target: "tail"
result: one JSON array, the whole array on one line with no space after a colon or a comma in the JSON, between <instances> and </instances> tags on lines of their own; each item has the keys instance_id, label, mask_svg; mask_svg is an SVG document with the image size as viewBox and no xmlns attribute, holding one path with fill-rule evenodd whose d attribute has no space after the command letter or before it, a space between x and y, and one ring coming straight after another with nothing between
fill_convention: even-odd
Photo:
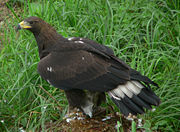
<instances>
[{"instance_id":1,"label":"tail","mask_svg":"<svg viewBox=\"0 0 180 132\"><path fill-rule=\"evenodd\" d=\"M113 101L119 108L122 113L126 116L127 116L131 113L132 115L143 114L144 112L144 108L151 109L152 109L152 105L158 106L160 104L160 100L158 96L152 91L149 85L150 82L152 84L156 86L158 85L156 84L149 79L148 81L142 81L146 84L144 85L141 81L137 81L137 78L136 81L134 80L127 81L126 84L120 85L119 85L114 89L108 92L109 95ZM144 79L148 79L147 77Z\"/></svg>"}]
</instances>

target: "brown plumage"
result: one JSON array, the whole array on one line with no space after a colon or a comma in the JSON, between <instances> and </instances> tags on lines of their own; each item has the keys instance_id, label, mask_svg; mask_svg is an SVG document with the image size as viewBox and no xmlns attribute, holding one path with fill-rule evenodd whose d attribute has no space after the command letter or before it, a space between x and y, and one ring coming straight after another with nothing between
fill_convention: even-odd
<instances>
[{"instance_id":1,"label":"brown plumage","mask_svg":"<svg viewBox=\"0 0 180 132\"><path fill-rule=\"evenodd\" d=\"M135 115L139 113L141 114L144 113L144 108L151 109L151 105L156 105L156 106L160 104L160 100L150 88L150 84L158 87L158 85L145 76L143 76L138 72L132 69L120 59L116 57L111 49L103 45L98 44L94 41L88 39L76 37L72 38L65 38L56 32L55 29L41 19L37 17L29 17L19 24L18 29L24 28L32 32L37 42L39 53L40 61L38 64L38 71L42 78L48 82L55 87L65 90L66 95L69 103L70 109L75 107L80 108L83 112L91 117L100 104L105 100L105 92L107 92L112 100L120 109L123 114L127 116L131 113L131 114Z\"/></svg>"}]
</instances>

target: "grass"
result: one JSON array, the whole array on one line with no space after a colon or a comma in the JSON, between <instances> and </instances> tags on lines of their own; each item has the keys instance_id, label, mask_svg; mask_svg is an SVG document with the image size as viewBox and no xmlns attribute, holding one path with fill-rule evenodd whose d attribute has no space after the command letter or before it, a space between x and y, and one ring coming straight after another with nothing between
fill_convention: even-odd
<instances>
[{"instance_id":1,"label":"grass","mask_svg":"<svg viewBox=\"0 0 180 132\"><path fill-rule=\"evenodd\" d=\"M143 118L145 122L143 126L147 131L159 130L164 131L176 131L180 130L180 42L180 13L179 0L171 1L173 0L140 0L136 1L128 0L109 0L103 1L99 0L95 1L70 0L62 1L55 0L51 1L43 0L38 0L26 3L21 0L15 0L22 5L21 7L22 11L19 18L14 9L13 2L9 1L8 5L9 9L13 12L15 17L11 17L10 21L6 20L6 28L3 28L3 47L0 53L0 131L20 131L20 129L35 131L36 130L45 129L44 123L51 121L61 120L67 109L67 102L63 92L51 86L39 77L36 67L39 60L36 43L32 34L26 31L20 31L19 37L15 31L14 28L20 21L29 16L39 16L56 28L59 33L66 37L79 36L89 38L97 41L112 48L117 56L122 59L132 67L149 77L154 81L158 83L160 87L159 89L152 88L161 98L162 104L153 112L149 111L144 115L140 115L139 118ZM41 85L44 88L60 103L61 111L57 103L40 88ZM108 103L112 103L108 98ZM133 130L135 129L133 124Z\"/></svg>"}]
</instances>

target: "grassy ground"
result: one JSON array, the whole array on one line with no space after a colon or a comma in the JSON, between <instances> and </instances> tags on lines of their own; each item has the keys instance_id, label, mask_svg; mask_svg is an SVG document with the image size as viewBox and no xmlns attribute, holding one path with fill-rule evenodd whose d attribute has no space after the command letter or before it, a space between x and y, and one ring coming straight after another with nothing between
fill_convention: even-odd
<instances>
[{"instance_id":1,"label":"grassy ground","mask_svg":"<svg viewBox=\"0 0 180 132\"><path fill-rule=\"evenodd\" d=\"M21 31L20 36L15 32L14 27L24 18L31 16L39 16L56 28L59 33L66 37L75 36L79 36L93 39L110 47L114 50L116 55L126 61L129 65L159 84L160 89L153 89L159 96L163 103L153 112L149 111L144 115L140 115L139 118L143 118L145 122L143 126L147 131L159 130L164 131L176 131L180 130L180 47L180 0L140 0L136 1L128 0L94 0L90 1L80 0L66 0L65 2L58 0L49 1L45 0L26 3L20 0L9 1L8 7L16 17L4 21L4 28L0 29L3 33L3 37L1 36L2 43L0 51L0 127L0 131L19 131L20 129L29 130L38 130L44 127L44 123L52 121L61 120L67 109L67 102L63 92L51 86L39 77L36 67L39 60L36 43L32 34L26 31ZM18 4L20 9L24 11L18 14L14 12L13 4ZM52 98L39 87L42 86L56 99ZM108 103L112 103L109 99ZM60 102L58 105L56 101Z\"/></svg>"}]
</instances>

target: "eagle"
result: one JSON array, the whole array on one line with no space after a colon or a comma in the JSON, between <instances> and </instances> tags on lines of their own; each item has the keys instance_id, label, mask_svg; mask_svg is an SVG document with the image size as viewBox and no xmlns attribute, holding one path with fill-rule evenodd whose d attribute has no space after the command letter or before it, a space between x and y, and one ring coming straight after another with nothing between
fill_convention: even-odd
<instances>
[{"instance_id":1,"label":"eagle","mask_svg":"<svg viewBox=\"0 0 180 132\"><path fill-rule=\"evenodd\" d=\"M17 30L22 29L28 30L33 33L37 43L39 54L40 60L37 67L38 72L43 79L53 86L60 89L64 90L69 106L68 111L71 111L75 108L79 108L86 116L92 117L95 113L100 107L101 103L106 102L106 95L109 95L110 99L115 103L120 110L123 115L125 116L141 114L145 113L145 109L152 109L152 105L157 106L160 104L160 100L158 96L152 91L151 86L155 85L158 89L158 85L146 76L142 75L137 71L133 69L120 59L114 55L114 53L112 49L104 45L98 43L92 40L85 38L77 37L65 38L61 35L49 24L40 18L38 17L32 16L25 19L17 25Z\"/></svg>"}]
</instances>

